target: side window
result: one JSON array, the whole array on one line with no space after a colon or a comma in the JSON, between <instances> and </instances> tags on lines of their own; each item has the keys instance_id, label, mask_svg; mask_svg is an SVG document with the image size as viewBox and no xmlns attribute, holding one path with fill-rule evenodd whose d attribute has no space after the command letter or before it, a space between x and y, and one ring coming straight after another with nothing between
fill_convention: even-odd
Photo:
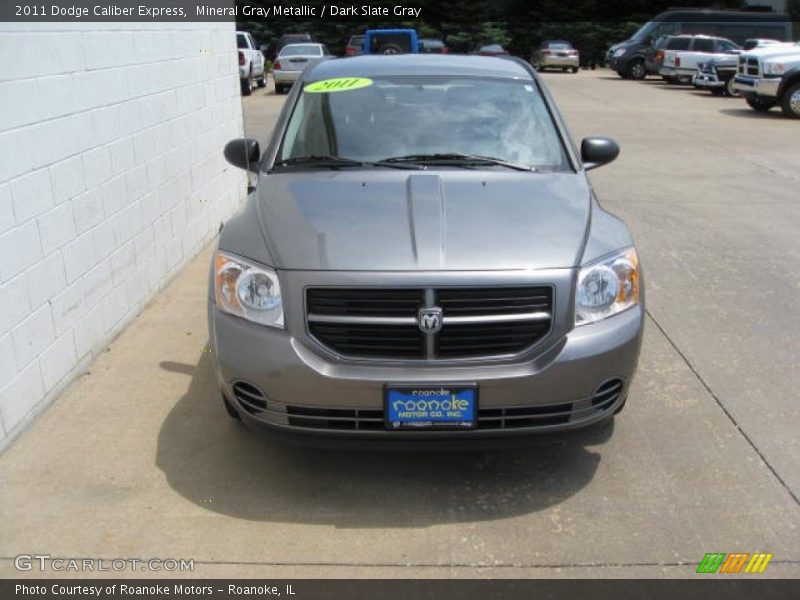
<instances>
[{"instance_id":1,"label":"side window","mask_svg":"<svg viewBox=\"0 0 800 600\"><path fill-rule=\"evenodd\" d=\"M255 49L256 47L254 40L250 34L248 34L248 38L251 49Z\"/></svg>"},{"instance_id":2,"label":"side window","mask_svg":"<svg viewBox=\"0 0 800 600\"><path fill-rule=\"evenodd\" d=\"M718 51L726 52L737 49L737 46L728 40L717 40Z\"/></svg>"},{"instance_id":3,"label":"side window","mask_svg":"<svg viewBox=\"0 0 800 600\"><path fill-rule=\"evenodd\" d=\"M662 23L659 27L657 31L654 35L654 37L658 37L668 35L674 35L676 27L674 22L669 22L667 23Z\"/></svg>"},{"instance_id":4,"label":"side window","mask_svg":"<svg viewBox=\"0 0 800 600\"><path fill-rule=\"evenodd\" d=\"M704 53L712 53L714 50L714 40L706 38L696 38L694 45L694 51Z\"/></svg>"},{"instance_id":5,"label":"side window","mask_svg":"<svg viewBox=\"0 0 800 600\"><path fill-rule=\"evenodd\" d=\"M690 44L691 38L673 38L668 42L667 49L672 50L688 50Z\"/></svg>"}]
</instances>

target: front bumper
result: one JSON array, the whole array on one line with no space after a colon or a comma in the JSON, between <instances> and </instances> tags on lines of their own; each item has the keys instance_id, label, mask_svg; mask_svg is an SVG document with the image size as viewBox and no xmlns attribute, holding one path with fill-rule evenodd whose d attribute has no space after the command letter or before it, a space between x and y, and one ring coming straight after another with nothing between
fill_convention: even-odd
<instances>
[{"instance_id":1,"label":"front bumper","mask_svg":"<svg viewBox=\"0 0 800 600\"><path fill-rule=\"evenodd\" d=\"M701 72L694 75L692 82L695 87L707 89L721 88L725 86L725 82L721 81L714 73Z\"/></svg>"},{"instance_id":2,"label":"front bumper","mask_svg":"<svg viewBox=\"0 0 800 600\"><path fill-rule=\"evenodd\" d=\"M734 89L745 95L756 96L765 96L775 98L777 97L781 81L781 77L767 78L761 78L737 74L736 73L734 81Z\"/></svg>"},{"instance_id":3,"label":"front bumper","mask_svg":"<svg viewBox=\"0 0 800 600\"><path fill-rule=\"evenodd\" d=\"M211 302L209 306L210 335L217 380L226 397L234 404L246 424L253 428L328 438L408 442L468 440L487 438L510 438L578 429L607 419L625 400L637 365L643 330L643 309L642 304L604 321L574 329L564 336L546 342L532 354L516 361L442 365L430 362L415 366L378 362L364 362L331 357L302 336L295 336L286 331L265 327L219 312ZM479 427L469 431L390 431L382 427L384 385L401 384L477 383L479 387ZM263 396L254 405L252 394Z\"/></svg>"},{"instance_id":4,"label":"front bumper","mask_svg":"<svg viewBox=\"0 0 800 600\"><path fill-rule=\"evenodd\" d=\"M282 84L291 84L301 77L302 71L296 71L286 70L280 69L282 70L274 70L272 72L275 83Z\"/></svg>"}]
</instances>

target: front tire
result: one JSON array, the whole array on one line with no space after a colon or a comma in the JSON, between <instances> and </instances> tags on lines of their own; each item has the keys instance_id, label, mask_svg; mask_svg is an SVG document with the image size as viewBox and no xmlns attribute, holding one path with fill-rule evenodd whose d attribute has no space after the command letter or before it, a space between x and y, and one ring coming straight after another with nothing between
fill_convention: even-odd
<instances>
[{"instance_id":1,"label":"front tire","mask_svg":"<svg viewBox=\"0 0 800 600\"><path fill-rule=\"evenodd\" d=\"M646 78L647 73L645 65L644 60L640 58L631 61L628 66L627 69L630 78L636 80L642 80Z\"/></svg>"},{"instance_id":2,"label":"front tire","mask_svg":"<svg viewBox=\"0 0 800 600\"><path fill-rule=\"evenodd\" d=\"M572 73L574 74L578 73L579 68L577 67L573 67L572 69Z\"/></svg>"},{"instance_id":3,"label":"front tire","mask_svg":"<svg viewBox=\"0 0 800 600\"><path fill-rule=\"evenodd\" d=\"M754 111L766 113L773 107L776 105L776 101L771 101L763 100L759 98L747 98L746 102Z\"/></svg>"},{"instance_id":4,"label":"front tire","mask_svg":"<svg viewBox=\"0 0 800 600\"><path fill-rule=\"evenodd\" d=\"M735 81L732 76L726 83L724 88L724 92L726 96L733 97L739 97L740 95L739 91L734 88Z\"/></svg>"},{"instance_id":5,"label":"front tire","mask_svg":"<svg viewBox=\"0 0 800 600\"><path fill-rule=\"evenodd\" d=\"M800 82L793 85L784 91L781 101L781 107L785 116L796 119L800 119Z\"/></svg>"},{"instance_id":6,"label":"front tire","mask_svg":"<svg viewBox=\"0 0 800 600\"><path fill-rule=\"evenodd\" d=\"M257 85L260 89L266 87L267 83L266 78L266 74L262 74L262 76L256 80Z\"/></svg>"}]
</instances>

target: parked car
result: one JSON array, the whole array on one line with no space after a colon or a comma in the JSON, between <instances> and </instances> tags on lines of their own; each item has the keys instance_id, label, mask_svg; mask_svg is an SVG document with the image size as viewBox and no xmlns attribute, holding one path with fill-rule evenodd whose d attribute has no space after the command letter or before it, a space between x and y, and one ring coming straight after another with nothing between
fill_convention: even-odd
<instances>
[{"instance_id":1,"label":"parked car","mask_svg":"<svg viewBox=\"0 0 800 600\"><path fill-rule=\"evenodd\" d=\"M297 92L279 118L264 156L255 140L233 140L224 149L229 163L256 173L256 188L242 212L227 221L218 238L210 272L208 311L213 368L229 414L251 427L327 443L367 443L413 449L450 442L471 447L488 437L502 444L515 437L573 430L609 419L624 407L639 356L645 311L640 265L628 228L598 204L585 172L615 159L620 149L611 139L592 137L575 146L544 83L528 63L519 59L450 55L418 56L407 54L373 60L368 56L320 61L303 72Z\"/></svg>"},{"instance_id":2,"label":"parked car","mask_svg":"<svg viewBox=\"0 0 800 600\"><path fill-rule=\"evenodd\" d=\"M286 93L297 79L309 63L331 55L326 46L318 43L304 43L300 44L289 44L282 49L273 65L273 76L275 83L275 90L276 94Z\"/></svg>"},{"instance_id":3,"label":"parked car","mask_svg":"<svg viewBox=\"0 0 800 600\"><path fill-rule=\"evenodd\" d=\"M542 42L531 58L531 64L541 72L548 68L556 68L565 71L570 70L574 73L578 72L580 63L578 50L575 49L570 42L561 40L549 40Z\"/></svg>"},{"instance_id":4,"label":"parked car","mask_svg":"<svg viewBox=\"0 0 800 600\"><path fill-rule=\"evenodd\" d=\"M365 36L363 35L352 35L349 39L345 49L345 56L357 56L363 54L363 47Z\"/></svg>"},{"instance_id":5,"label":"parked car","mask_svg":"<svg viewBox=\"0 0 800 600\"><path fill-rule=\"evenodd\" d=\"M487 44L476 47L472 54L484 56L505 56L509 54L500 44Z\"/></svg>"},{"instance_id":6,"label":"parked car","mask_svg":"<svg viewBox=\"0 0 800 600\"><path fill-rule=\"evenodd\" d=\"M739 92L734 88L734 76L736 72L738 63L738 56L723 58L713 58L699 65L698 69L693 78L692 84L699 89L705 89L716 95L738 96Z\"/></svg>"},{"instance_id":7,"label":"parked car","mask_svg":"<svg viewBox=\"0 0 800 600\"><path fill-rule=\"evenodd\" d=\"M668 81L684 80L690 82L700 65L715 58L726 58L737 55L741 52L741 48L731 41L723 38L701 35L691 36L689 49L683 50L665 50L663 63L658 72Z\"/></svg>"},{"instance_id":8,"label":"parked car","mask_svg":"<svg viewBox=\"0 0 800 600\"><path fill-rule=\"evenodd\" d=\"M693 79L693 85L699 89L705 89L716 95L739 96L739 92L735 88L734 77L736 73L738 64L738 55L734 56L714 58L699 64L698 69ZM756 39L751 39L746 41L742 48L744 51L762 47L770 46L781 43L774 40Z\"/></svg>"},{"instance_id":9,"label":"parked car","mask_svg":"<svg viewBox=\"0 0 800 600\"><path fill-rule=\"evenodd\" d=\"M646 52L659 37L683 34L702 34L727 38L738 44L749 38L767 38L788 41L791 37L791 19L787 14L744 11L697 9L677 9L661 13L643 26L629 39L611 46L606 53L606 66L614 70L623 78L642 79L648 74L645 65Z\"/></svg>"},{"instance_id":10,"label":"parked car","mask_svg":"<svg viewBox=\"0 0 800 600\"><path fill-rule=\"evenodd\" d=\"M653 43L652 47L645 51L645 68L648 74L659 75L659 71L663 66L665 52L669 50L680 51L692 50L696 35L685 35L661 36Z\"/></svg>"},{"instance_id":11,"label":"parked car","mask_svg":"<svg viewBox=\"0 0 800 600\"><path fill-rule=\"evenodd\" d=\"M419 40L419 49L420 53L433 54L445 54L450 51L442 39L424 38Z\"/></svg>"},{"instance_id":12,"label":"parked car","mask_svg":"<svg viewBox=\"0 0 800 600\"><path fill-rule=\"evenodd\" d=\"M737 91L744 96L749 106L758 112L766 112L776 105L780 106L784 114L791 118L800 118L800 42L793 44L772 45L752 50L739 56L734 86Z\"/></svg>"},{"instance_id":13,"label":"parked car","mask_svg":"<svg viewBox=\"0 0 800 600\"><path fill-rule=\"evenodd\" d=\"M363 48L363 54L377 54L390 55L408 53L419 53L419 44L417 33L414 29L377 29L375 30L366 30Z\"/></svg>"},{"instance_id":14,"label":"parked car","mask_svg":"<svg viewBox=\"0 0 800 600\"><path fill-rule=\"evenodd\" d=\"M259 50L251 34L241 31L236 31L238 54L239 75L242 95L247 96L252 93L253 80L260 87L266 87L266 82L265 61L263 53Z\"/></svg>"}]
</instances>

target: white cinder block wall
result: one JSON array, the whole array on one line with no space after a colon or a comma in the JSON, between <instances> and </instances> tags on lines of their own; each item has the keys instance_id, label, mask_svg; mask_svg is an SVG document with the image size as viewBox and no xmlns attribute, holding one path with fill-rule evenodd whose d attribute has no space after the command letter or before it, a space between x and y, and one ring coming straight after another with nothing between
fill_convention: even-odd
<instances>
[{"instance_id":1,"label":"white cinder block wall","mask_svg":"<svg viewBox=\"0 0 800 600\"><path fill-rule=\"evenodd\" d=\"M7 444L216 233L221 222L245 200L246 179L242 172L227 166L221 154L225 141L243 134L233 23L63 23L0 24L0 450Z\"/></svg>"}]
</instances>

